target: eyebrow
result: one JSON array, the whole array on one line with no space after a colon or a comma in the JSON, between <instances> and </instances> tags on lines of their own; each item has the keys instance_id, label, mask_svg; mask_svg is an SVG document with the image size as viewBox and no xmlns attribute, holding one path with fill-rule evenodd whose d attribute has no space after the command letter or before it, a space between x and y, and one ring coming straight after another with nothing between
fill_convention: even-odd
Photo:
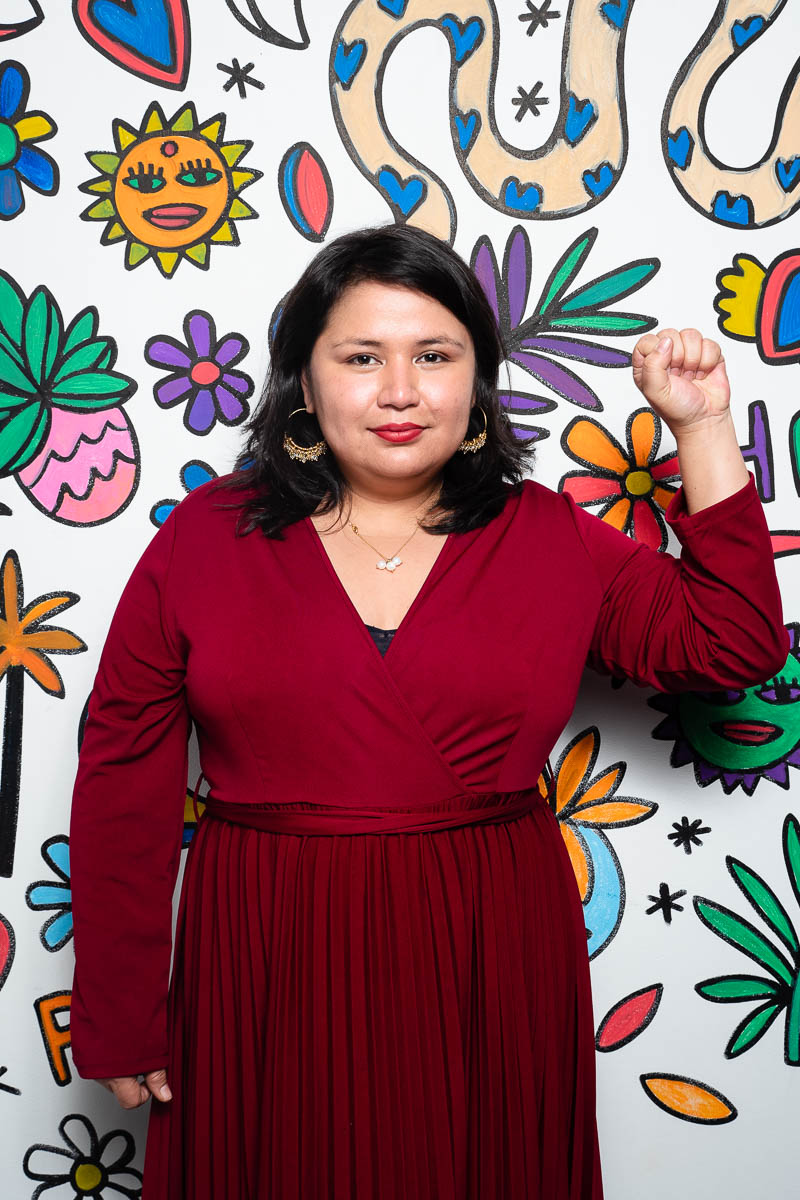
<instances>
[{"instance_id":1,"label":"eyebrow","mask_svg":"<svg viewBox=\"0 0 800 1200\"><path fill-rule=\"evenodd\" d=\"M465 347L462 342L446 335L440 335L419 340L414 344L419 347L440 344L451 345L464 351ZM355 345L376 348L382 347L383 343L379 340L362 337L353 337L344 339L332 344L332 350L345 345Z\"/></svg>"}]
</instances>

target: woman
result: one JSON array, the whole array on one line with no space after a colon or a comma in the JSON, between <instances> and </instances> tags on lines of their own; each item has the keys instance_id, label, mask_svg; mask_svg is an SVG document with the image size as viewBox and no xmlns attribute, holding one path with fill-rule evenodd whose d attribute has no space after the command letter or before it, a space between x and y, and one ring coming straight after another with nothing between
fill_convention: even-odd
<instances>
[{"instance_id":1,"label":"woman","mask_svg":"<svg viewBox=\"0 0 800 1200\"><path fill-rule=\"evenodd\" d=\"M73 797L71 843L76 964L71 1013L73 1058L80 1075L103 1082L127 1109L151 1098L143 1200L435 1197L439 1200L602 1200L596 1129L593 1018L582 906L558 823L538 784L548 755L570 716L584 665L665 690L741 687L764 680L785 664L788 646L766 520L736 440L721 350L692 329L640 339L633 356L634 380L677 438L683 483L665 513L683 547L680 560L638 543L521 472L532 449L515 438L495 390L503 352L493 314L474 275L447 243L412 227L391 226L348 233L323 247L291 290L276 325L268 381L235 471L192 492L153 538L132 573L112 620L92 692ZM187 854L170 982L171 904L183 832L189 732L194 721L209 795Z\"/></svg>"}]
</instances>

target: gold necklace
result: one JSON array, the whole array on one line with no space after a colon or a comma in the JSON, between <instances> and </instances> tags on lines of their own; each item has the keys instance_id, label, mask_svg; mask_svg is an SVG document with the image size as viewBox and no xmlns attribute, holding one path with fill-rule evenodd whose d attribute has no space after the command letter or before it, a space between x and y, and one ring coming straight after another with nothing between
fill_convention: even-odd
<instances>
[{"instance_id":1,"label":"gold necklace","mask_svg":"<svg viewBox=\"0 0 800 1200\"><path fill-rule=\"evenodd\" d=\"M393 572L403 561L398 557L399 553L415 534L419 528L419 524L409 537L392 557L388 558L384 555L365 538L359 531L357 526L351 522L348 522L354 533L369 546L373 550L381 556L376 564L377 569Z\"/></svg>"},{"instance_id":2,"label":"gold necklace","mask_svg":"<svg viewBox=\"0 0 800 1200\"><path fill-rule=\"evenodd\" d=\"M356 535L369 546L373 550L381 556L376 564L376 569L394 572L399 565L401 565L403 560L398 557L399 553L419 529L419 520L415 529L394 555L390 558L384 555L365 538L359 531L357 526L352 522L348 520L348 524Z\"/></svg>"}]
</instances>

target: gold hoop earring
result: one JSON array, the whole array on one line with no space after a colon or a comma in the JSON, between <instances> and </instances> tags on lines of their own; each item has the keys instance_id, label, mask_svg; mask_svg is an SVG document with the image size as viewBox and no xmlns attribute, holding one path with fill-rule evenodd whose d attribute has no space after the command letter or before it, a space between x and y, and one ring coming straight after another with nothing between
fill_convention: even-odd
<instances>
[{"instance_id":1,"label":"gold hoop earring","mask_svg":"<svg viewBox=\"0 0 800 1200\"><path fill-rule=\"evenodd\" d=\"M460 444L457 449L463 452L476 452L485 445L487 434L487 419L485 411L482 407L478 405L484 416L484 430L474 438L469 440L463 440Z\"/></svg>"},{"instance_id":2,"label":"gold hoop earring","mask_svg":"<svg viewBox=\"0 0 800 1200\"><path fill-rule=\"evenodd\" d=\"M304 462L315 461L327 450L327 442L323 439L307 447L299 445L285 431L283 443L283 447L292 458ZM287 424L292 415L301 411L312 415L306 407L302 406L290 412L287 418Z\"/></svg>"}]
</instances>

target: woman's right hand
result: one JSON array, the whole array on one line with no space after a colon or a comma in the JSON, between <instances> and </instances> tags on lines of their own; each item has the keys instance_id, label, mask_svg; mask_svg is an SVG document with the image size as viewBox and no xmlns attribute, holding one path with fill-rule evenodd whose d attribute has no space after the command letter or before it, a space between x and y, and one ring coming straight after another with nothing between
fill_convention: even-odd
<instances>
[{"instance_id":1,"label":"woman's right hand","mask_svg":"<svg viewBox=\"0 0 800 1200\"><path fill-rule=\"evenodd\" d=\"M98 1079L97 1082L112 1092L122 1107L126 1109L137 1108L149 1100L151 1095L160 1100L167 1101L171 1099L172 1095L167 1082L166 1069L161 1068L145 1074L143 1083L137 1076L115 1077Z\"/></svg>"}]
</instances>

